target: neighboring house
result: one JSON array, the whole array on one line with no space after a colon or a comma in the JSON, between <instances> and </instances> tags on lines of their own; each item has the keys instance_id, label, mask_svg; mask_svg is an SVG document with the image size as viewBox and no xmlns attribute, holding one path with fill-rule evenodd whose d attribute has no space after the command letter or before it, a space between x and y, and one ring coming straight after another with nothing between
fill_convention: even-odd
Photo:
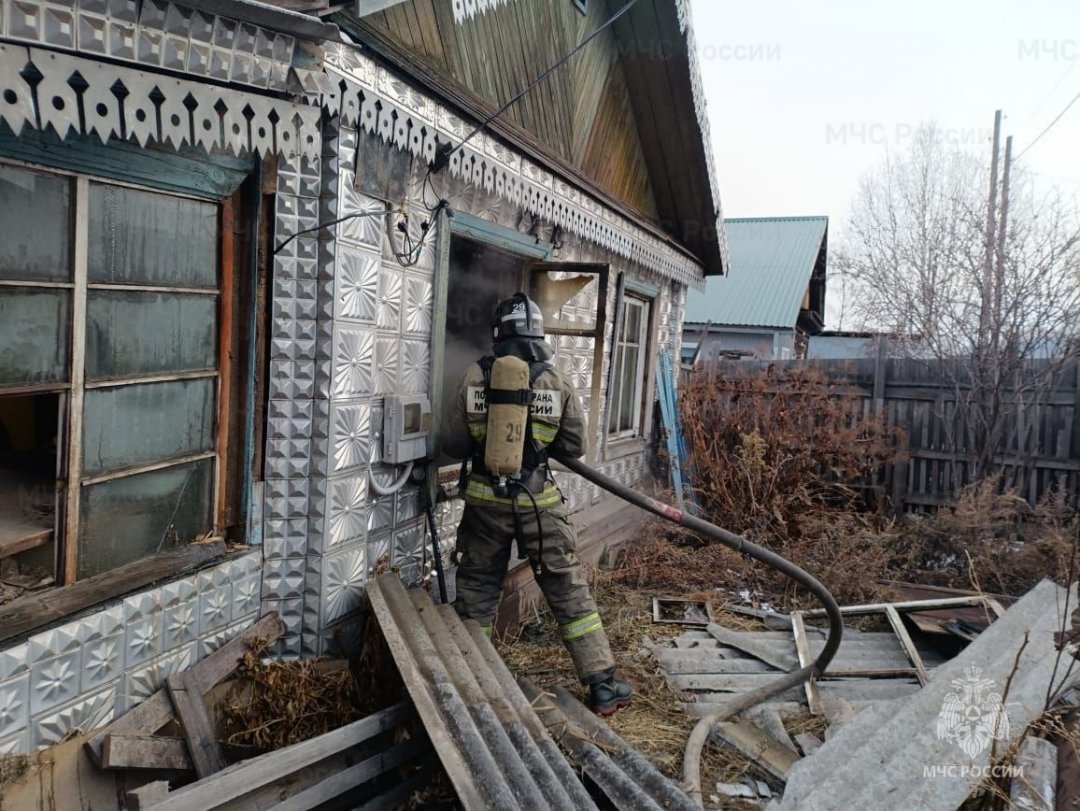
<instances>
[{"instance_id":1,"label":"neighboring house","mask_svg":"<svg viewBox=\"0 0 1080 811\"><path fill-rule=\"evenodd\" d=\"M464 366L488 348L490 314L497 299L523 288L545 303L559 367L571 376L585 400L591 435L590 463L627 484L644 483L658 351L679 355L685 294L728 265L687 0L643 0L547 81L465 143L461 140L513 94L608 19L609 5L598 0L517 0L507 4L432 0L356 2L320 19L249 0L21 0L3 5L0 34L0 555L6 567L43 567L57 585L0 605L0 753L35 750L122 713L267 611L280 612L287 630L274 652L284 656L342 655L356 645L366 581L378 567L392 566L411 584L430 576L433 558L421 505L452 472L425 461L439 446L441 404ZM581 479L556 474L580 525L586 558L633 532L636 514ZM434 515L449 559L461 501L440 496ZM530 594L527 567L511 577L511 610ZM412 464L427 476L423 486L406 475Z\"/></svg>"},{"instance_id":2,"label":"neighboring house","mask_svg":"<svg viewBox=\"0 0 1080 811\"><path fill-rule=\"evenodd\" d=\"M683 329L682 362L692 364L701 360L730 359L786 359L806 356L807 339L822 330L825 307L828 217L726 218L724 225L730 252L730 271L723 277L709 278L704 291L689 291Z\"/></svg>"}]
</instances>

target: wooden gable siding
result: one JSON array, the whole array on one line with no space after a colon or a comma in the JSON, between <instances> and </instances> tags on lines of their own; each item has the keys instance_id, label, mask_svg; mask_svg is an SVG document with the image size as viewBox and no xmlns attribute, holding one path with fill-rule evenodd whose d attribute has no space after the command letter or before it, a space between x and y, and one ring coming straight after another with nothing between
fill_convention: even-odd
<instances>
[{"instance_id":1,"label":"wooden gable siding","mask_svg":"<svg viewBox=\"0 0 1080 811\"><path fill-rule=\"evenodd\" d=\"M430 63L432 67L498 108L606 20L606 4L591 1L587 17L577 10L572 0L517 0L458 24L454 21L451 0L409 0L363 20L393 42ZM659 217L614 34L608 30L504 114L506 118L535 134L547 147L636 210L654 219Z\"/></svg>"}]
</instances>

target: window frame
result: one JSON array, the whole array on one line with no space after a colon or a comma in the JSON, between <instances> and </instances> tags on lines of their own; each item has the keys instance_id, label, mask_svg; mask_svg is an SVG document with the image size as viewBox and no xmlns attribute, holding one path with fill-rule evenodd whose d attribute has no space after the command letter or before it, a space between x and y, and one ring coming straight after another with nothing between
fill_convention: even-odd
<instances>
[{"instance_id":1,"label":"window frame","mask_svg":"<svg viewBox=\"0 0 1080 811\"><path fill-rule=\"evenodd\" d=\"M230 437L230 410L242 406L234 391L237 331L234 323L241 305L235 298L239 254L234 236L241 195L240 187L225 196L199 190L182 190L170 183L163 187L28 160L0 151L0 165L36 174L61 178L70 184L70 280L61 282L0 279L0 289L65 289L70 291L67 382L2 387L0 396L55 393L61 399L57 445L57 490L54 528L56 588L108 576L162 556L153 554L78 580L80 509L83 487L212 458L213 464L208 522L210 537L221 538L232 524L233 504L240 494L230 491L230 456L243 450L241 442ZM91 183L213 204L217 217L214 251L218 263L216 287L207 288L137 283L93 282L89 280L89 207ZM204 295L216 301L217 328L214 338L215 368L168 373L128 374L97 380L86 379L87 306L90 292L94 290ZM214 435L207 450L97 473L83 472L83 440L86 392L150 383L213 378L213 404L210 411Z\"/></svg>"},{"instance_id":2,"label":"window frame","mask_svg":"<svg viewBox=\"0 0 1080 811\"><path fill-rule=\"evenodd\" d=\"M598 278L597 307L591 328L587 325L565 325L557 323L545 324L545 331L552 336L584 337L593 339L593 352L591 386L588 392L578 392L579 396L587 396L589 401L585 405L588 411L587 438L587 458L594 462L599 456L600 449L597 440L602 417L601 408L597 407L601 401L603 377L603 358L606 340L607 304L611 269L608 263L565 261L530 262L526 268L529 295L535 297L535 279L539 274L551 271L575 273L579 275L594 275Z\"/></svg>"},{"instance_id":3,"label":"window frame","mask_svg":"<svg viewBox=\"0 0 1080 811\"><path fill-rule=\"evenodd\" d=\"M660 291L657 287L631 279L623 272L619 277L610 351L610 360L604 418L605 458L610 459L640 450L644 444L652 413L651 401L653 397L655 381L649 370L654 367L658 343L656 336L657 307ZM627 301L633 301L644 308L639 327L638 367L633 378L637 390L633 396L633 428L611 430L612 409L621 394L616 361L626 322Z\"/></svg>"}]
</instances>

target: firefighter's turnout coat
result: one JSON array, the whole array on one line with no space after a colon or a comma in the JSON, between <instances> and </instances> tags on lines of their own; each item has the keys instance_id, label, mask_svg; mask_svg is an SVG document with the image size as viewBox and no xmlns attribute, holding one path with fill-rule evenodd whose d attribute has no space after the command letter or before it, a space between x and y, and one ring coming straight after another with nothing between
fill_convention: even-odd
<instances>
[{"instance_id":1,"label":"firefighter's turnout coat","mask_svg":"<svg viewBox=\"0 0 1080 811\"><path fill-rule=\"evenodd\" d=\"M537 509L543 536L538 582L555 618L580 678L587 683L608 677L615 665L597 608L576 553L576 532L562 505L562 496L550 479L533 491L533 500L518 490L514 491L527 553L533 561L540 552ZM478 470L475 460L464 490L465 510L457 535L458 567L456 578L456 609L463 617L474 619L489 630L492 625L514 544L514 519L511 497L497 496L488 477ZM532 382L531 428L534 445L552 455L578 458L587 451L586 428L580 400L571 382L549 365ZM474 459L488 429L484 371L476 362L465 373L447 418L442 447L451 458Z\"/></svg>"}]
</instances>

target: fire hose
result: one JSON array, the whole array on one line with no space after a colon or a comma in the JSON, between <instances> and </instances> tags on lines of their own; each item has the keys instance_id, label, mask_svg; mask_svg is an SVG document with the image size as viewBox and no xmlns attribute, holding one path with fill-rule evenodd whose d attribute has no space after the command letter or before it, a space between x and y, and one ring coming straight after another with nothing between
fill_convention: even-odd
<instances>
[{"instance_id":1,"label":"fire hose","mask_svg":"<svg viewBox=\"0 0 1080 811\"><path fill-rule=\"evenodd\" d=\"M726 704L722 710L702 718L692 730L685 749L683 771L684 786L692 800L702 806L700 763L702 750L714 726L760 703L822 675L833 658L841 642L843 622L839 607L827 589L813 576L795 564L765 548L708 522L640 493L593 469L576 459L557 458L566 468L614 495L651 513L694 532L720 542L763 563L804 587L820 602L827 614L829 623L828 634L823 648L814 661L751 692L739 696Z\"/></svg>"}]
</instances>

